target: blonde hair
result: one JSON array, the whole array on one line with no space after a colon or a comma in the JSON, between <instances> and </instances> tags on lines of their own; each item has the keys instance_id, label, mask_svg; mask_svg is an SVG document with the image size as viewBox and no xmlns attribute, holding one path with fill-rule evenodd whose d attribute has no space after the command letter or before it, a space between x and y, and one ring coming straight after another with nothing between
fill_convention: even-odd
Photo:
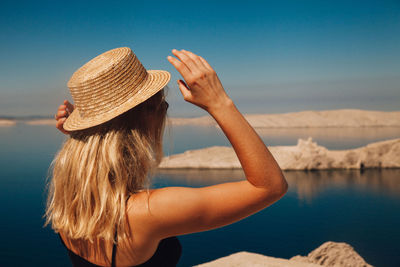
<instances>
[{"instance_id":1,"label":"blonde hair","mask_svg":"<svg viewBox=\"0 0 400 267\"><path fill-rule=\"evenodd\" d=\"M83 130L71 132L70 137L66 140L50 165L51 180L48 185L48 194L46 211L45 215L46 219L45 225L51 224L53 229L57 232L62 232L72 239L80 239L92 241L97 238L114 241L115 229L118 233L118 241L129 236L129 225L126 219L126 200L132 194L149 188L148 174L161 160L163 154L162 147L162 137L165 123L167 103L165 101L164 90L160 90L156 95L125 113L101 125Z\"/></svg>"}]
</instances>

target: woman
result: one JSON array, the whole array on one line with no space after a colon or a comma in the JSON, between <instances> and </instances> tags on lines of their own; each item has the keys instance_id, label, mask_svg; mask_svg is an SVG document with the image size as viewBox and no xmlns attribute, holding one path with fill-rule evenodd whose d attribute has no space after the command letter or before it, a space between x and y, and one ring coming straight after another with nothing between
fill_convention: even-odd
<instances>
[{"instance_id":1,"label":"woman","mask_svg":"<svg viewBox=\"0 0 400 267\"><path fill-rule=\"evenodd\" d=\"M287 190L287 183L277 163L258 135L237 109L226 93L216 73L206 60L186 50L174 50L168 60L184 78L178 81L179 88L185 100L207 111L216 121L230 141L240 161L246 177L244 181L226 183L200 188L172 187L146 190L146 179L150 171L156 167L162 157L161 141L167 106L162 87L169 81L169 76L160 83L146 86L152 93L139 89L136 95L122 101L109 110L110 103L121 94L120 86L98 97L99 88L115 86L115 80L125 72L126 62L120 68L113 63L121 59L120 53L95 58L75 73L68 84L75 102L76 108L66 100L56 114L57 128L70 136L52 163L53 173L46 212L47 220L58 233L69 252L71 259L76 266L116 266L174 266L180 257L180 245L175 236L215 229L238 221L267 207L283 196ZM112 74L116 75L114 82L95 88L90 88ZM133 69L133 74L128 75L127 82L136 78L135 73L143 73L140 62ZM84 115L102 113L94 119L85 119ZM131 103L117 112L115 107ZM112 72L108 72L108 64L112 65ZM156 71L146 71L154 76ZM96 108L102 104L107 108ZM79 95L82 91L89 95ZM104 67L107 71L96 69ZM133 91L141 85L135 85ZM96 97L103 99L98 102Z\"/></svg>"}]
</instances>

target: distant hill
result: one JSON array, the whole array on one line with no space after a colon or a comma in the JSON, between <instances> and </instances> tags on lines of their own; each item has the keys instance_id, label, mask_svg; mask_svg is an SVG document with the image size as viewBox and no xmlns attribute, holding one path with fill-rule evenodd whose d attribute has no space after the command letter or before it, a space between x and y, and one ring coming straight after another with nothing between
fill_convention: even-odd
<instances>
[{"instance_id":1,"label":"distant hill","mask_svg":"<svg viewBox=\"0 0 400 267\"><path fill-rule=\"evenodd\" d=\"M330 127L334 128L349 127L400 127L400 111L375 111L352 109L342 109L338 110L316 111L306 111L276 114L245 114L246 120L255 128L308 128L326 128ZM8 125L13 122L20 122L35 125L55 125L55 119L51 116L0 116L0 125ZM204 116L195 118L169 118L169 122L173 125L218 126L214 119L210 116Z\"/></svg>"},{"instance_id":2,"label":"distant hill","mask_svg":"<svg viewBox=\"0 0 400 267\"><path fill-rule=\"evenodd\" d=\"M48 119L52 119L52 117L51 116L39 115L20 116L4 116L0 115L0 120L6 120L23 121L33 120Z\"/></svg>"},{"instance_id":3,"label":"distant hill","mask_svg":"<svg viewBox=\"0 0 400 267\"><path fill-rule=\"evenodd\" d=\"M342 109L338 110L316 111L306 111L278 114L246 114L245 116L249 123L255 128L308 128L331 127L388 127L400 127L400 111L393 111L389 112L381 111L374 111L351 109ZM171 118L172 125L217 125L215 121L209 116L202 116L204 117L192 118Z\"/></svg>"}]
</instances>

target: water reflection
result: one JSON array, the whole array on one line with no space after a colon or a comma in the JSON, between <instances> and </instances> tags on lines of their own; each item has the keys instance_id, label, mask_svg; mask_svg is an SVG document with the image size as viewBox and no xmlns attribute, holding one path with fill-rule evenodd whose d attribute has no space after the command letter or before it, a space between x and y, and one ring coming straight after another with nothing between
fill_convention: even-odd
<instances>
[{"instance_id":1,"label":"water reflection","mask_svg":"<svg viewBox=\"0 0 400 267\"><path fill-rule=\"evenodd\" d=\"M284 172L290 186L297 192L299 198L310 201L319 194L326 190L334 188L353 188L360 190L388 195L400 196L400 169L388 169L378 170L370 169L363 172L357 170L325 171L306 172L302 171Z\"/></svg>"},{"instance_id":2,"label":"water reflection","mask_svg":"<svg viewBox=\"0 0 400 267\"><path fill-rule=\"evenodd\" d=\"M400 169L388 169L378 170L370 169L363 172L356 170L312 171L290 171L284 172L286 178L289 184L290 191L295 191L299 199L310 202L321 193L332 188L352 189L361 190L368 192L400 197ZM226 182L243 180L245 176L242 170L191 170L158 170L153 180L155 187L172 186L185 186L198 187L216 184Z\"/></svg>"}]
</instances>

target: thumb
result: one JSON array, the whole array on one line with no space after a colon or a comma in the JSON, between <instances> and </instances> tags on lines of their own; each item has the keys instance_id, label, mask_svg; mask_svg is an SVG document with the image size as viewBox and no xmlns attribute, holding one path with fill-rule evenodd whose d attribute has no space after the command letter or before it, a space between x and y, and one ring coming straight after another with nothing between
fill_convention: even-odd
<instances>
[{"instance_id":1,"label":"thumb","mask_svg":"<svg viewBox=\"0 0 400 267\"><path fill-rule=\"evenodd\" d=\"M177 82L180 90L183 96L184 100L188 101L190 100L192 96L190 90L187 86L183 80L178 80Z\"/></svg>"}]
</instances>

